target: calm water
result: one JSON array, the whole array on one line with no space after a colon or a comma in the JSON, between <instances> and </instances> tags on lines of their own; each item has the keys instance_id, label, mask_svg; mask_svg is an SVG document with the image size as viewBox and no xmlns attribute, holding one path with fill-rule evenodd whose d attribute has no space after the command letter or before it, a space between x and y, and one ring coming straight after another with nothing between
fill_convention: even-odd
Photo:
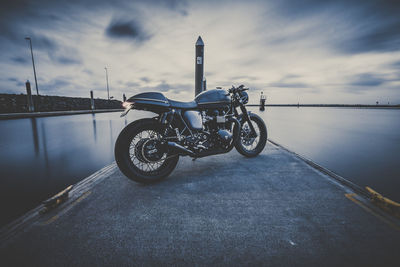
<instances>
[{"instance_id":1,"label":"calm water","mask_svg":"<svg viewBox=\"0 0 400 267\"><path fill-rule=\"evenodd\" d=\"M299 108L289 107L272 107L263 112L258 112L256 108L249 109L255 111L263 117L267 124L269 134L269 138L333 171L342 176L363 187L368 186L400 203L400 110L376 109L333 108L303 107Z\"/></svg>"},{"instance_id":2,"label":"calm water","mask_svg":"<svg viewBox=\"0 0 400 267\"><path fill-rule=\"evenodd\" d=\"M36 206L41 202L68 186L77 182L114 161L113 149L116 138L123 127L133 119L133 117L119 118L120 112L109 113L89 114L29 119L21 119L0 121L0 207L2 212L0 225ZM139 116L149 115L142 112Z\"/></svg>"},{"instance_id":3,"label":"calm water","mask_svg":"<svg viewBox=\"0 0 400 267\"><path fill-rule=\"evenodd\" d=\"M119 118L119 113L84 114L80 115L0 121L0 205L2 212L0 226L25 212L66 187L81 180L114 160L113 151L114 143L121 129L130 122L141 117L151 116L151 113L133 111L126 118ZM400 201L400 114L400 110L351 109L337 108L294 108L274 107L260 113L254 108L267 122L270 138L332 170L352 181L362 186L368 185L396 201Z\"/></svg>"}]
</instances>

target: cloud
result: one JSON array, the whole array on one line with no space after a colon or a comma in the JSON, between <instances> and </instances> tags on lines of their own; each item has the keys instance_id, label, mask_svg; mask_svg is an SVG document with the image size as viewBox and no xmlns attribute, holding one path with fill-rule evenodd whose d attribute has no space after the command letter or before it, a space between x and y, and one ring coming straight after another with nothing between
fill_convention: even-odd
<instances>
[{"instance_id":1,"label":"cloud","mask_svg":"<svg viewBox=\"0 0 400 267\"><path fill-rule=\"evenodd\" d=\"M396 61L392 63L391 62L390 67L392 67L396 69L400 69L400 61Z\"/></svg>"},{"instance_id":2,"label":"cloud","mask_svg":"<svg viewBox=\"0 0 400 267\"><path fill-rule=\"evenodd\" d=\"M161 81L160 83L154 86L149 86L141 87L140 90L147 91L153 91L166 92L174 94L178 94L184 92L189 92L187 91L193 92L192 90L193 86L192 85L180 83L170 84L165 81Z\"/></svg>"},{"instance_id":3,"label":"cloud","mask_svg":"<svg viewBox=\"0 0 400 267\"><path fill-rule=\"evenodd\" d=\"M288 74L284 76L279 80L280 81L270 83L267 85L271 87L290 88L308 88L311 87L307 84L303 82L296 81L296 79L300 78L301 76L293 74Z\"/></svg>"},{"instance_id":4,"label":"cloud","mask_svg":"<svg viewBox=\"0 0 400 267\"><path fill-rule=\"evenodd\" d=\"M93 71L92 71L89 69L86 69L82 70L82 72L87 74L88 75L92 76L94 74Z\"/></svg>"},{"instance_id":5,"label":"cloud","mask_svg":"<svg viewBox=\"0 0 400 267\"><path fill-rule=\"evenodd\" d=\"M49 81L43 82L39 84L38 83L39 91L42 95L44 93L49 94L64 95L67 91L67 89L71 89L70 86L72 85L70 81L73 80L67 77L57 77Z\"/></svg>"},{"instance_id":6,"label":"cloud","mask_svg":"<svg viewBox=\"0 0 400 267\"><path fill-rule=\"evenodd\" d=\"M123 19L116 19L114 18L109 24L105 31L105 32L108 37L115 38L120 38L136 40L136 41L143 42L148 40L152 37L150 35L144 32L142 25L136 21L135 20L131 20L127 21Z\"/></svg>"},{"instance_id":7,"label":"cloud","mask_svg":"<svg viewBox=\"0 0 400 267\"><path fill-rule=\"evenodd\" d=\"M371 73L361 73L363 74L356 75L351 79L352 81L348 84L355 86L371 87L378 86L382 85L386 80Z\"/></svg>"},{"instance_id":8,"label":"cloud","mask_svg":"<svg viewBox=\"0 0 400 267\"><path fill-rule=\"evenodd\" d=\"M13 83L18 87L22 87L26 84L25 83L14 77L11 77L7 79L9 81Z\"/></svg>"},{"instance_id":9,"label":"cloud","mask_svg":"<svg viewBox=\"0 0 400 267\"><path fill-rule=\"evenodd\" d=\"M167 0L117 0L112 2L104 0L62 1L40 0L18 0L5 2L0 11L0 52L2 75L0 82L0 90L20 93L26 89L6 78L15 78L23 81L34 80L28 43L24 40L25 36L31 36L40 91L57 95L86 96L90 90L94 90L96 97L106 97L104 66L110 66L110 88L114 96L131 91L161 91L179 100L192 100L194 92L194 44L199 34L205 41L205 70L208 87L238 85L242 83L257 90L249 91L250 95L261 90L267 93L271 102L317 102L327 100L337 102L355 101L368 102L384 94L394 102L400 100L398 86L400 59L399 28L400 30L399 1L351 0L246 1L232 0L215 1ZM228 17L240 17L240 20L224 19Z\"/></svg>"},{"instance_id":10,"label":"cloud","mask_svg":"<svg viewBox=\"0 0 400 267\"><path fill-rule=\"evenodd\" d=\"M169 84L164 81L161 82L161 83L155 86L154 87L155 90L163 92L167 92L172 89L174 88Z\"/></svg>"},{"instance_id":11,"label":"cloud","mask_svg":"<svg viewBox=\"0 0 400 267\"><path fill-rule=\"evenodd\" d=\"M152 80L147 77L141 77L140 80L146 83L148 83Z\"/></svg>"},{"instance_id":12,"label":"cloud","mask_svg":"<svg viewBox=\"0 0 400 267\"><path fill-rule=\"evenodd\" d=\"M339 52L347 54L353 54L371 52L377 51L381 52L400 51L400 1L384 0L379 1L373 0L328 0L324 1L314 0L302 0L294 1L284 0L276 2L274 8L281 14L287 16L296 23L307 20L313 17L319 19L321 15L325 17L326 21L321 21L320 28L324 28L323 33L331 33L330 40L331 46ZM287 36L280 39L276 39L284 42L291 39Z\"/></svg>"},{"instance_id":13,"label":"cloud","mask_svg":"<svg viewBox=\"0 0 400 267\"><path fill-rule=\"evenodd\" d=\"M57 58L56 61L61 64L66 65L70 65L81 64L81 60L71 57L61 56Z\"/></svg>"},{"instance_id":14,"label":"cloud","mask_svg":"<svg viewBox=\"0 0 400 267\"><path fill-rule=\"evenodd\" d=\"M274 82L276 83L272 83L268 84L268 86L273 87L290 88L307 88L308 86L307 84L303 83L297 83L281 82Z\"/></svg>"},{"instance_id":15,"label":"cloud","mask_svg":"<svg viewBox=\"0 0 400 267\"><path fill-rule=\"evenodd\" d=\"M237 75L239 76L235 76L231 77L231 80L236 81L252 81L257 80L257 77L251 76L241 75Z\"/></svg>"},{"instance_id":16,"label":"cloud","mask_svg":"<svg viewBox=\"0 0 400 267\"><path fill-rule=\"evenodd\" d=\"M16 56L11 58L10 59L10 60L16 63L24 64L28 62L29 61L25 58L20 56Z\"/></svg>"},{"instance_id":17,"label":"cloud","mask_svg":"<svg viewBox=\"0 0 400 267\"><path fill-rule=\"evenodd\" d=\"M126 82L125 85L127 87L136 87L140 86L140 84L136 82Z\"/></svg>"},{"instance_id":18,"label":"cloud","mask_svg":"<svg viewBox=\"0 0 400 267\"><path fill-rule=\"evenodd\" d=\"M340 50L346 53L352 54L368 52L376 51L383 52L388 52L400 50L400 20L395 22L389 23L382 23L379 21L375 21L373 25L366 25L366 29L355 33L351 38L338 45Z\"/></svg>"},{"instance_id":19,"label":"cloud","mask_svg":"<svg viewBox=\"0 0 400 267\"><path fill-rule=\"evenodd\" d=\"M36 49L49 52L54 51L58 49L58 46L56 42L47 37L43 35L37 35L33 34L31 37L32 41L32 46Z\"/></svg>"}]
</instances>

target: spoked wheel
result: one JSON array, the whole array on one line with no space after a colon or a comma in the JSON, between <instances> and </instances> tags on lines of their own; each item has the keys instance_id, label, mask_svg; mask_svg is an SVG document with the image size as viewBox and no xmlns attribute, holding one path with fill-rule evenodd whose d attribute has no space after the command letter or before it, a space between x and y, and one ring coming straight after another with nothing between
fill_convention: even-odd
<instances>
[{"instance_id":1,"label":"spoked wheel","mask_svg":"<svg viewBox=\"0 0 400 267\"><path fill-rule=\"evenodd\" d=\"M238 152L247 157L254 157L258 155L264 148L266 144L267 140L267 130L265 125L263 121L260 117L255 114L250 113L249 116L255 131L253 134L247 121L242 123L240 132L239 139L235 145Z\"/></svg>"},{"instance_id":2,"label":"spoked wheel","mask_svg":"<svg viewBox=\"0 0 400 267\"><path fill-rule=\"evenodd\" d=\"M166 146L161 143L162 133L162 128L154 119L143 119L129 124L120 134L116 142L115 149L115 156L117 164L121 171L129 178L137 182L144 183L151 183L159 181L169 175L173 170L178 162L179 156L175 155L169 155Z\"/></svg>"}]
</instances>

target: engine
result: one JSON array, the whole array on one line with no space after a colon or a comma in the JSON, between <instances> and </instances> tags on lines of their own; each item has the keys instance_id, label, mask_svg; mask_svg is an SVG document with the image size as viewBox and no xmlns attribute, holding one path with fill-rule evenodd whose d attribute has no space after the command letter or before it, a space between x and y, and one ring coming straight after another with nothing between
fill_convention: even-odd
<instances>
[{"instance_id":1,"label":"engine","mask_svg":"<svg viewBox=\"0 0 400 267\"><path fill-rule=\"evenodd\" d=\"M227 121L226 115L227 111L223 109L218 110L217 109L213 110L203 111L202 115L203 121L206 131L210 132L210 133L214 138L215 143L221 147L224 147L230 144L233 136L231 127L231 123Z\"/></svg>"},{"instance_id":2,"label":"engine","mask_svg":"<svg viewBox=\"0 0 400 267\"><path fill-rule=\"evenodd\" d=\"M213 109L201 111L186 111L183 116L184 119L191 131L186 133L183 139L183 145L195 151L209 150L216 148L225 148L230 145L233 137L232 129L232 123L228 121L226 115L229 108L222 108L220 109Z\"/></svg>"}]
</instances>

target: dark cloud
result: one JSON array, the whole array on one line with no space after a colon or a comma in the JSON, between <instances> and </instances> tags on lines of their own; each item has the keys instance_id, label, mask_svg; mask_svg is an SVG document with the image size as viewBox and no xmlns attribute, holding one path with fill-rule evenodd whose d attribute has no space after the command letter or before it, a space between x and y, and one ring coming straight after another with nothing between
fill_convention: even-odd
<instances>
[{"instance_id":1,"label":"dark cloud","mask_svg":"<svg viewBox=\"0 0 400 267\"><path fill-rule=\"evenodd\" d=\"M188 14L187 7L187 3L186 1L178 0L160 1L159 0L154 2L157 4L163 4L168 8L177 12L181 15L183 16L187 16Z\"/></svg>"},{"instance_id":2,"label":"dark cloud","mask_svg":"<svg viewBox=\"0 0 400 267\"><path fill-rule=\"evenodd\" d=\"M21 80L14 77L11 77L6 80L13 83L18 87L22 87L25 86L25 83L21 81Z\"/></svg>"},{"instance_id":3,"label":"dark cloud","mask_svg":"<svg viewBox=\"0 0 400 267\"><path fill-rule=\"evenodd\" d=\"M397 61L392 63L391 62L390 67L397 69L400 69L400 61Z\"/></svg>"},{"instance_id":4,"label":"dark cloud","mask_svg":"<svg viewBox=\"0 0 400 267\"><path fill-rule=\"evenodd\" d=\"M349 53L360 53L376 51L381 52L387 52L400 50L400 20L395 22L389 23L382 23L378 22L370 27L359 31L354 33L354 37L349 40L345 40L337 46L338 48L344 52Z\"/></svg>"},{"instance_id":5,"label":"dark cloud","mask_svg":"<svg viewBox=\"0 0 400 267\"><path fill-rule=\"evenodd\" d=\"M146 83L148 83L152 80L150 78L146 77L141 77L140 80Z\"/></svg>"},{"instance_id":6,"label":"dark cloud","mask_svg":"<svg viewBox=\"0 0 400 267\"><path fill-rule=\"evenodd\" d=\"M142 87L139 89L142 91L153 91L174 93L178 93L184 91L192 90L193 92L193 86L188 84L170 84L165 81L161 81L158 85L154 86L150 86Z\"/></svg>"},{"instance_id":7,"label":"dark cloud","mask_svg":"<svg viewBox=\"0 0 400 267\"><path fill-rule=\"evenodd\" d=\"M277 2L275 7L278 12L286 16L294 22L297 20L320 14L331 14L326 17L329 18L333 17L340 23L346 23L344 33L339 30L334 23L326 24L321 23L321 27L325 27L324 32L334 32L329 38L332 38L331 45L340 52L351 54L370 52L374 51L379 52L396 51L400 50L400 1L392 0L327 0L323 1L317 0L305 0L291 1L287 0Z\"/></svg>"},{"instance_id":8,"label":"dark cloud","mask_svg":"<svg viewBox=\"0 0 400 267\"><path fill-rule=\"evenodd\" d=\"M6 80L10 81L15 82L19 80L16 78L11 77Z\"/></svg>"},{"instance_id":9,"label":"dark cloud","mask_svg":"<svg viewBox=\"0 0 400 267\"><path fill-rule=\"evenodd\" d=\"M19 56L15 56L15 57L10 58L10 60L16 63L24 64L28 62L28 59L24 57Z\"/></svg>"},{"instance_id":10,"label":"dark cloud","mask_svg":"<svg viewBox=\"0 0 400 267\"><path fill-rule=\"evenodd\" d=\"M136 82L127 82L125 83L124 83L126 87L136 87L140 86L140 84Z\"/></svg>"},{"instance_id":11,"label":"dark cloud","mask_svg":"<svg viewBox=\"0 0 400 267\"><path fill-rule=\"evenodd\" d=\"M164 81L163 81L158 85L154 87L158 89L157 90L162 92L166 92L174 88L169 84Z\"/></svg>"},{"instance_id":12,"label":"dark cloud","mask_svg":"<svg viewBox=\"0 0 400 267\"><path fill-rule=\"evenodd\" d=\"M269 85L267 86L274 87L291 88L305 88L309 87L308 85L304 83L294 82L276 82L274 83L267 84Z\"/></svg>"},{"instance_id":13,"label":"dark cloud","mask_svg":"<svg viewBox=\"0 0 400 267\"><path fill-rule=\"evenodd\" d=\"M349 84L355 86L371 87L378 86L382 85L385 81L385 79L371 73L365 73L354 76L353 78L352 78Z\"/></svg>"},{"instance_id":14,"label":"dark cloud","mask_svg":"<svg viewBox=\"0 0 400 267\"><path fill-rule=\"evenodd\" d=\"M59 47L57 43L49 38L43 35L37 34L31 34L26 36L28 36L31 38L32 46L33 49L51 53L57 50L58 50ZM29 41L27 40L25 40L25 44L23 44L27 47L29 47Z\"/></svg>"},{"instance_id":15,"label":"dark cloud","mask_svg":"<svg viewBox=\"0 0 400 267\"><path fill-rule=\"evenodd\" d=\"M65 94L67 87L71 86L71 82L70 82L72 79L65 77L62 78L57 78L53 79L50 81L46 82L42 82L42 83L38 85L39 89L39 92L43 92L48 93L61 95Z\"/></svg>"},{"instance_id":16,"label":"dark cloud","mask_svg":"<svg viewBox=\"0 0 400 267\"><path fill-rule=\"evenodd\" d=\"M68 65L81 64L81 60L71 57L61 56L56 59L57 62L64 65Z\"/></svg>"},{"instance_id":17,"label":"dark cloud","mask_svg":"<svg viewBox=\"0 0 400 267\"><path fill-rule=\"evenodd\" d=\"M31 39L33 51L41 51L49 53L53 53L59 49L59 45L53 40L52 40L43 34L34 33L29 30L25 30L15 25L14 29L12 34L5 33L0 35L0 47L2 51L12 51L14 52L23 50L24 51L29 51L30 47L29 41L24 38L29 36Z\"/></svg>"},{"instance_id":18,"label":"dark cloud","mask_svg":"<svg viewBox=\"0 0 400 267\"><path fill-rule=\"evenodd\" d=\"M144 32L142 25L136 21L132 20L126 21L122 19L113 19L110 23L108 27L106 28L105 32L108 37L115 38L123 38L135 40L141 42L148 40L151 36L148 34Z\"/></svg>"},{"instance_id":19,"label":"dark cloud","mask_svg":"<svg viewBox=\"0 0 400 267\"><path fill-rule=\"evenodd\" d=\"M308 84L296 81L295 79L300 78L301 76L294 74L288 74L284 76L279 80L279 81L267 84L271 87L292 88L306 88L310 87Z\"/></svg>"}]
</instances>

